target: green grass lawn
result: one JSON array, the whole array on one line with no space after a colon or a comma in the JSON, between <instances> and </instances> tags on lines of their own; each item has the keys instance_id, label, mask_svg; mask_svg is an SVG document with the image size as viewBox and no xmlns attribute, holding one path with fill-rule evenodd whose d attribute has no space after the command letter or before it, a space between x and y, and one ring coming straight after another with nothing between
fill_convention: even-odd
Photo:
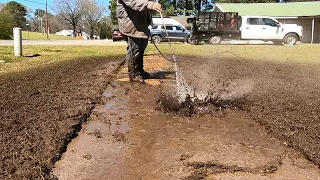
<instances>
[{"instance_id":1,"label":"green grass lawn","mask_svg":"<svg viewBox=\"0 0 320 180\"><path fill-rule=\"evenodd\" d=\"M296 63L320 63L320 44L305 44L293 46L273 45L221 45L217 46L209 45L200 45L178 44L173 44L174 53L179 61L179 55L192 55L208 57L208 56L213 57L217 56L221 57L232 58L240 58L256 60L260 60L275 61L283 63L289 62ZM170 49L168 44L158 44L159 49L165 53L171 53ZM152 44L149 44L147 52L157 52L157 51Z\"/></svg>"},{"instance_id":2,"label":"green grass lawn","mask_svg":"<svg viewBox=\"0 0 320 180\"><path fill-rule=\"evenodd\" d=\"M29 32L29 33L26 31L22 31L22 38L25 40L47 40L47 35L45 34L40 33L36 32ZM76 40L76 38L71 37L67 36L63 36L54 34L49 34L49 40Z\"/></svg>"},{"instance_id":3,"label":"green grass lawn","mask_svg":"<svg viewBox=\"0 0 320 180\"><path fill-rule=\"evenodd\" d=\"M296 63L300 64L311 63L320 63L319 53L320 51L320 45L312 45L306 44L294 46L255 45L222 45L218 46L206 45L173 44L173 48L178 61L184 61L178 56L183 55L192 55L208 57L209 56L213 58L217 56L227 58L248 59L264 61L273 61L281 63ZM51 64L52 63L71 60L76 58L83 57L88 58L96 56L124 56L126 52L126 45L120 46L119 45L115 46L109 45L111 46L24 46L23 51L24 57L15 57L13 54L13 46L0 46L0 60L3 60L7 63L0 63L0 74L24 70L35 66ZM170 57L170 49L168 44L158 44L159 49L169 57ZM149 44L146 53L159 54L152 44ZM34 57L30 57L36 54L40 56Z\"/></svg>"},{"instance_id":4,"label":"green grass lawn","mask_svg":"<svg viewBox=\"0 0 320 180\"><path fill-rule=\"evenodd\" d=\"M6 61L6 63L0 63L0 75L8 73L23 71L30 68L38 66L54 64L63 61L69 61L78 58L88 58L102 56L102 57L115 56L124 56L126 52L126 46L24 46L23 51L23 57L15 57L13 51L14 51L13 46L0 46L0 60Z\"/></svg>"}]
</instances>

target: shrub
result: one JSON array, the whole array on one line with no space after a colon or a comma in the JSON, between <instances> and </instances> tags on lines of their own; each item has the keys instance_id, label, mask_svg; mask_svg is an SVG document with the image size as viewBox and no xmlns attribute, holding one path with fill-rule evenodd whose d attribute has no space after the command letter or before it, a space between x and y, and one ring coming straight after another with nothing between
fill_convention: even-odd
<instances>
[{"instance_id":1,"label":"shrub","mask_svg":"<svg viewBox=\"0 0 320 180\"><path fill-rule=\"evenodd\" d=\"M0 10L0 39L12 39L13 33L13 17L8 11L4 10Z\"/></svg>"}]
</instances>

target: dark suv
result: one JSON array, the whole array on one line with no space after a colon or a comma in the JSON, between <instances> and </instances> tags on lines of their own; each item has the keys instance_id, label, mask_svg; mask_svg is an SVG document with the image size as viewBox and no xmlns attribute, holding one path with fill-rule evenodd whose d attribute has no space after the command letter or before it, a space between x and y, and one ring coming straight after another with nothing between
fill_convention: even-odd
<instances>
[{"instance_id":1,"label":"dark suv","mask_svg":"<svg viewBox=\"0 0 320 180\"><path fill-rule=\"evenodd\" d=\"M187 42L191 34L191 31L185 29L183 26L179 25L171 25L167 24L166 27L169 38L170 41L174 41ZM151 39L153 42L157 44L163 41L168 41L168 39L163 25L153 25L150 29L150 33Z\"/></svg>"}]
</instances>

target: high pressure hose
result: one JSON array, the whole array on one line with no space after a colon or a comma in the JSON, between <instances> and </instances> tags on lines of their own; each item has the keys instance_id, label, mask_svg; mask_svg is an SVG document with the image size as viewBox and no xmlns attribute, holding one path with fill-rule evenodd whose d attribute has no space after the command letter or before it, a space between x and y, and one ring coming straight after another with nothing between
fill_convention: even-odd
<instances>
[{"instance_id":1,"label":"high pressure hose","mask_svg":"<svg viewBox=\"0 0 320 180\"><path fill-rule=\"evenodd\" d=\"M164 19L161 11L160 13L159 11L161 19L163 24L166 36L167 40L168 38L169 46L171 51L172 57L172 59L170 59L165 56L164 55L160 50L156 44L152 39L151 33L149 30L149 36L150 34L151 41L154 45L157 50L162 57L167 60L170 61L176 62L176 61L172 45L171 44L167 30L166 25L164 21ZM158 0L155 1L158 3L159 3ZM151 18L152 20L152 17Z\"/></svg>"},{"instance_id":2,"label":"high pressure hose","mask_svg":"<svg viewBox=\"0 0 320 180\"><path fill-rule=\"evenodd\" d=\"M172 62L173 60L168 58L165 56L164 55L159 49L158 46L154 43L155 42L151 40L157 50L162 57L167 60Z\"/></svg>"},{"instance_id":3,"label":"high pressure hose","mask_svg":"<svg viewBox=\"0 0 320 180\"><path fill-rule=\"evenodd\" d=\"M169 45L170 51L171 49L172 58L174 63L176 75L176 80L178 77L178 70L176 58L174 54L173 46L172 45L170 41L170 40L166 26L166 24L165 24L163 16L161 10L160 13L159 11L160 15L164 28L165 32ZM158 3L158 0L155 1Z\"/></svg>"}]
</instances>

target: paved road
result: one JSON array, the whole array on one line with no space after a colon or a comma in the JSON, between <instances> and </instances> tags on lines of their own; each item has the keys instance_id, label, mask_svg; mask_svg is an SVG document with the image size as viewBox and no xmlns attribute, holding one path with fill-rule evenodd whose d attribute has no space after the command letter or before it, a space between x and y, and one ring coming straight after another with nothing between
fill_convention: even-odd
<instances>
[{"instance_id":1,"label":"paved road","mask_svg":"<svg viewBox=\"0 0 320 180\"><path fill-rule=\"evenodd\" d=\"M100 46L109 45L124 45L127 43L124 41L114 42L111 40L23 40L23 45L102 45ZM13 46L13 40L0 40L0 46Z\"/></svg>"},{"instance_id":2,"label":"paved road","mask_svg":"<svg viewBox=\"0 0 320 180\"><path fill-rule=\"evenodd\" d=\"M23 40L23 45L99 45L103 46L108 45L124 45L127 43L124 41L114 42L111 40ZM233 41L223 41L222 44L272 44L272 42L254 41L241 41L235 40ZM0 46L13 46L13 40L0 40Z\"/></svg>"}]
</instances>

